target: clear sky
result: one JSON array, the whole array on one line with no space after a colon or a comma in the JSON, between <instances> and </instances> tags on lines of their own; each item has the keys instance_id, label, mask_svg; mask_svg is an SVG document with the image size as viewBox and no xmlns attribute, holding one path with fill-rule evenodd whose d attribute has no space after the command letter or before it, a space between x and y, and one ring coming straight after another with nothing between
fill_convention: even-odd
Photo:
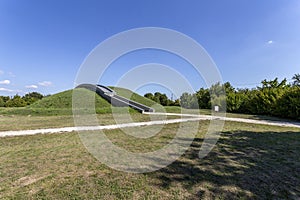
<instances>
[{"instance_id":1,"label":"clear sky","mask_svg":"<svg viewBox=\"0 0 300 200\"><path fill-rule=\"evenodd\" d=\"M81 0L0 0L0 95L6 95L23 94L32 91L37 91L47 95L72 88L78 69L91 50L104 40L113 35L129 29L143 27L161 27L173 29L189 36L194 39L203 46L213 59L219 69L224 81L229 81L236 87L256 87L263 79L286 78L290 79L296 73L300 73L300 0L195 0L184 1L168 0L128 0L124 1L106 0ZM185 64L170 55L149 50L130 55L126 58L122 58L114 63L115 67L103 79L102 84L109 85L115 84L118 78L130 68L140 64L152 62L165 63L183 68ZM206 86L194 76L192 70L183 70L195 90ZM168 63L169 57L173 62Z\"/></svg>"}]
</instances>

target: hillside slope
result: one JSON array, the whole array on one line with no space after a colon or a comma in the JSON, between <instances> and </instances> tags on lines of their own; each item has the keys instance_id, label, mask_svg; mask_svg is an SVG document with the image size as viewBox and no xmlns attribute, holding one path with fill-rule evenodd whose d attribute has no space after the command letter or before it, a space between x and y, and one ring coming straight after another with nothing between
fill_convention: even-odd
<instances>
[{"instance_id":1,"label":"hillside slope","mask_svg":"<svg viewBox=\"0 0 300 200\"><path fill-rule=\"evenodd\" d=\"M27 107L15 108L6 108L0 109L0 114L28 115L72 115L72 100L73 90L67 90L44 98ZM105 113L111 113L111 104L101 97L93 92L89 90L81 88L77 88L76 90L79 98L83 98L79 100L85 101L88 99L95 97L95 109L98 114ZM118 95L123 96L137 102L144 104L148 106L153 106L157 108L157 104L154 102L127 89L116 87L110 87L117 92ZM124 112L129 108L117 108L116 112L117 111ZM129 112L137 112L130 108Z\"/></svg>"},{"instance_id":2,"label":"hillside slope","mask_svg":"<svg viewBox=\"0 0 300 200\"><path fill-rule=\"evenodd\" d=\"M114 90L118 95L132 100L145 105L150 107L154 105L155 104L157 103L153 101L138 94L131 91L131 90L123 88L118 87L114 87L110 86L110 88Z\"/></svg>"},{"instance_id":3,"label":"hillside slope","mask_svg":"<svg viewBox=\"0 0 300 200\"><path fill-rule=\"evenodd\" d=\"M68 91L61 92L42 99L43 100L38 101L28 107L32 108L60 108L67 109L67 108L71 109L72 107L72 98L73 90L66 90ZM110 107L110 102L109 104L106 100L99 96L94 94L94 92L85 89L79 88L75 90L80 94L77 96L80 96L82 101L85 101L85 99L95 96L95 107L98 108L103 108Z\"/></svg>"}]
</instances>

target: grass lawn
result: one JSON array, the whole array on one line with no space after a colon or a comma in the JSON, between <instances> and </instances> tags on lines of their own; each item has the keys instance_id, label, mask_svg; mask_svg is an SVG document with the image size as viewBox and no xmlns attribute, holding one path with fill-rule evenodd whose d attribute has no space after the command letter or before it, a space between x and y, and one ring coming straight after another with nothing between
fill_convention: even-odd
<instances>
[{"instance_id":1,"label":"grass lawn","mask_svg":"<svg viewBox=\"0 0 300 200\"><path fill-rule=\"evenodd\" d=\"M73 115L49 116L13 115L0 115L0 131L21 130L39 129L44 128L74 127L74 122ZM116 124L115 117L119 123L123 123L138 122L154 120L172 119L179 118L178 116L158 116L160 115L155 116L143 115L137 112L131 113L129 115L121 112L113 115L111 114L97 114L98 122L100 122L96 125L104 125ZM96 124L89 124L89 122L86 122L85 125L94 125Z\"/></svg>"},{"instance_id":2,"label":"grass lawn","mask_svg":"<svg viewBox=\"0 0 300 200\"><path fill-rule=\"evenodd\" d=\"M89 154L82 144L77 133L51 134L0 138L0 199L200 199L296 199L300 197L300 129L277 127L231 122L226 123L220 139L217 144L205 159L198 159L198 152L208 126L208 121L202 121L197 135L188 151L175 162L167 167L155 172L143 174L133 174L117 171L109 168L99 162ZM116 144L131 151L150 151L166 144L174 135L178 124L169 124L159 134L149 139L135 139L126 135L119 130L106 131L106 135Z\"/></svg>"},{"instance_id":3,"label":"grass lawn","mask_svg":"<svg viewBox=\"0 0 300 200\"><path fill-rule=\"evenodd\" d=\"M228 113L227 111L226 116L226 117L235 118L253 119L258 120L264 120L283 121L289 121L294 122L298 120L290 119L286 119L270 116L256 115L250 114L232 113ZM186 109L174 106L166 106L164 107L166 111L166 112L175 113L193 114L210 115L212 114L212 110L208 109Z\"/></svg>"}]
</instances>

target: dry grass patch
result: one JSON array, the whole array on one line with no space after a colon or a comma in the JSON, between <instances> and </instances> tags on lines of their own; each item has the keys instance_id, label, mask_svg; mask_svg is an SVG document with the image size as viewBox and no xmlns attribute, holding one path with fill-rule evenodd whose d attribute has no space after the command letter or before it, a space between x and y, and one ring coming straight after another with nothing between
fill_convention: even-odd
<instances>
[{"instance_id":1,"label":"dry grass patch","mask_svg":"<svg viewBox=\"0 0 300 200\"><path fill-rule=\"evenodd\" d=\"M204 159L198 159L198 153L208 126L207 122L201 122L202 124L197 135L188 151L179 159L167 167L151 173L141 174L132 174L113 170L102 164L89 154L82 144L77 133L55 134L0 138L0 199L251 199L255 198L270 199L297 199L300 195L300 133L299 129L277 127L230 122L226 123L225 127L220 139L211 153ZM116 144L127 148L132 151L150 151L169 142L177 128L176 124L165 125L161 133L151 139L137 142L118 130L112 131L106 131L106 135Z\"/></svg>"},{"instance_id":2,"label":"dry grass patch","mask_svg":"<svg viewBox=\"0 0 300 200\"><path fill-rule=\"evenodd\" d=\"M72 127L74 126L74 122L73 115L51 116L36 116L26 115L28 116L20 115L0 115L0 131L24 130L38 129L49 128ZM132 113L128 114L122 113L116 113L115 115L109 114L102 114L96 115L98 120L98 124L94 124L88 121L82 122L86 125L107 125L119 123L141 122L145 121L156 120L172 119L179 118L178 116L153 116L145 115L138 113ZM84 115L80 119L84 120ZM117 118L117 123L116 121Z\"/></svg>"}]
</instances>

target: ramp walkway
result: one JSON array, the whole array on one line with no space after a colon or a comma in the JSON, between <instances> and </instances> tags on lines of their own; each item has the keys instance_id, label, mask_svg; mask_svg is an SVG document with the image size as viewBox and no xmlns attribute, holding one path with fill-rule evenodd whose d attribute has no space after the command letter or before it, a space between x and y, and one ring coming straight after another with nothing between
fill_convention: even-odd
<instances>
[{"instance_id":1,"label":"ramp walkway","mask_svg":"<svg viewBox=\"0 0 300 200\"><path fill-rule=\"evenodd\" d=\"M145 105L126 98L118 95L117 94L115 91L107 87L102 85L86 84L81 84L76 87L77 88L84 88L95 92L103 98L107 100L109 102L114 106L120 107L124 107L128 106L132 108L137 110L142 113L147 112L154 112L156 111L152 108Z\"/></svg>"}]
</instances>

